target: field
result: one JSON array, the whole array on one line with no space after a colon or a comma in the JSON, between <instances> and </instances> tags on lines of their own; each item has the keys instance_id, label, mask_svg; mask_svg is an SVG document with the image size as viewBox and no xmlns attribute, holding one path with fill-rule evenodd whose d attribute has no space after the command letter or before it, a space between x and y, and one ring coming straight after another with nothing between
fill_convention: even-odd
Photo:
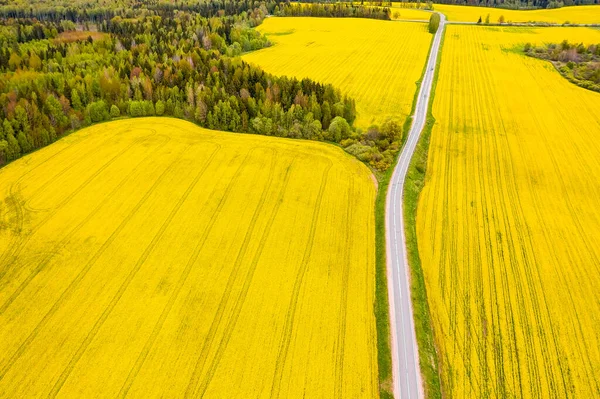
<instances>
[{"instance_id":1,"label":"field","mask_svg":"<svg viewBox=\"0 0 600 399\"><path fill-rule=\"evenodd\" d=\"M600 288L600 207L600 183L596 177L600 174L600 94L582 89L563 79L549 63L521 55L524 42L600 42L600 31L586 28L491 28L468 26L448 26L446 34L433 110L436 121L431 138L426 178L417 213L417 231L436 341L439 349L443 386L447 397L505 397L590 398L600 396L600 303L598 295Z\"/></svg>"},{"instance_id":2,"label":"field","mask_svg":"<svg viewBox=\"0 0 600 399\"><path fill-rule=\"evenodd\" d=\"M502 14L505 18L506 22L527 22L531 21L562 24L566 22L582 24L600 24L600 5L567 7L556 9L526 10L511 10L495 8L452 5L439 4L435 4L433 9L446 15L449 21L472 22L477 22L480 16L484 22L486 17L490 13L490 23L497 23L498 19Z\"/></svg>"},{"instance_id":3,"label":"field","mask_svg":"<svg viewBox=\"0 0 600 399\"><path fill-rule=\"evenodd\" d=\"M300 18L268 18L257 28L277 44L272 47L248 54L242 57L247 61L257 64L267 71L275 74L309 78L332 84L356 100L358 115L356 125L367 128L371 123L378 123L391 116L401 118L402 123L410 112L416 88L415 83L421 76L432 37L426 30L426 24L416 23L403 23L362 19Z\"/></svg>"},{"instance_id":4,"label":"field","mask_svg":"<svg viewBox=\"0 0 600 399\"><path fill-rule=\"evenodd\" d=\"M374 314L374 213L375 186L368 168L336 147L319 143L210 131L176 119L156 118L117 121L86 128L0 169L0 354L0 397L164 397L203 396L207 398L300 397L378 397L376 338Z\"/></svg>"},{"instance_id":5,"label":"field","mask_svg":"<svg viewBox=\"0 0 600 399\"><path fill-rule=\"evenodd\" d=\"M394 7L392 10L392 16L391 14L392 19L403 20L422 20L427 21L431 18L431 13L423 10L412 8ZM400 14L398 18L394 18L394 14L397 12Z\"/></svg>"}]
</instances>

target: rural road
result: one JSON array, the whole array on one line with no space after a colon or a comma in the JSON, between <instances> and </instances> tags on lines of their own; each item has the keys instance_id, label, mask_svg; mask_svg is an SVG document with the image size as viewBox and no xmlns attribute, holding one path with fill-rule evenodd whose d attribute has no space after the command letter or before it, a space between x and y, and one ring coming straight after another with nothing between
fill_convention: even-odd
<instances>
[{"instance_id":1,"label":"rural road","mask_svg":"<svg viewBox=\"0 0 600 399\"><path fill-rule=\"evenodd\" d=\"M388 277L392 342L391 346L394 387L394 395L395 399L422 398L423 394L414 324L409 282L409 268L406 251L405 232L403 209L403 202L404 184L409 165L421 133L425 125L432 84L446 19L444 15L440 14L440 25L434 38L425 72L418 96L413 121L408 138L399 158L391 179L387 196L386 218L387 244L387 273Z\"/></svg>"}]
</instances>

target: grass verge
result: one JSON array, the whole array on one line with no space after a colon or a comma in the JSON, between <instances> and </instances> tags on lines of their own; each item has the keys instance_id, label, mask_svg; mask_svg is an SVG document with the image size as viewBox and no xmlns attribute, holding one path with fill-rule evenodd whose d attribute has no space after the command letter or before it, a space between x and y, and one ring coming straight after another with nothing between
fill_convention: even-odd
<instances>
[{"instance_id":1,"label":"grass verge","mask_svg":"<svg viewBox=\"0 0 600 399\"><path fill-rule=\"evenodd\" d=\"M376 276L375 309L377 336L377 345L378 367L380 399L389 399L393 398L393 388L392 365L390 341L390 331L389 308L387 280L386 245L386 228L385 223L387 190L393 170L393 168L389 168L386 172L377 174L378 182L378 190L375 203L376 245Z\"/></svg>"},{"instance_id":2,"label":"grass verge","mask_svg":"<svg viewBox=\"0 0 600 399\"><path fill-rule=\"evenodd\" d=\"M417 341L419 349L419 359L425 395L426 398L439 398L443 397L439 372L438 359L434 338L423 271L418 250L416 227L416 216L419 197L425 182L428 153L430 138L435 121L432 111L441 59L444 37L442 37L432 87L428 109L426 123L410 163L404 187L404 209L406 244L411 276L411 297Z\"/></svg>"}]
</instances>

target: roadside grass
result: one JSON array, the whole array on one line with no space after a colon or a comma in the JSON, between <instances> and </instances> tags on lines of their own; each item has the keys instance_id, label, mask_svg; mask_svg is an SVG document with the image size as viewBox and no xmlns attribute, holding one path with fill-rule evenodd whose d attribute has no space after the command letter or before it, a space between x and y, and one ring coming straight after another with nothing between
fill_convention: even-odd
<instances>
[{"instance_id":1,"label":"roadside grass","mask_svg":"<svg viewBox=\"0 0 600 399\"><path fill-rule=\"evenodd\" d=\"M392 363L390 341L390 328L387 274L386 251L386 226L385 224L387 191L393 170L393 168L389 168L386 172L377 174L378 188L375 204L375 218L376 232L375 236L376 246L376 276L375 311L377 334L377 349L380 399L389 399L393 398L393 386Z\"/></svg>"},{"instance_id":2,"label":"roadside grass","mask_svg":"<svg viewBox=\"0 0 600 399\"><path fill-rule=\"evenodd\" d=\"M410 285L416 336L419 352L419 359L424 388L424 394L426 398L443 398L439 372L439 363L432 326L423 271L418 250L418 245L416 229L416 216L419 197L425 181L428 153L430 138L435 121L432 110L442 54L444 39L443 35L441 42L433 80L427 114L427 120L410 163L404 187L404 211L407 254L410 266L411 281Z\"/></svg>"}]
</instances>

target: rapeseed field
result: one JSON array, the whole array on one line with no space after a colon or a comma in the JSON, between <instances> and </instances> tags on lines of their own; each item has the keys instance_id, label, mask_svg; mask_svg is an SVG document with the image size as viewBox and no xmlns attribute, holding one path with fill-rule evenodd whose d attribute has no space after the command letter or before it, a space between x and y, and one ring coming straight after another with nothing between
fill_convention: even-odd
<instances>
[{"instance_id":1,"label":"rapeseed field","mask_svg":"<svg viewBox=\"0 0 600 399\"><path fill-rule=\"evenodd\" d=\"M374 123L379 123L388 117L406 118L410 113L416 89L416 83L421 77L433 35L428 33L426 24L346 18L341 19L323 18L286 18L268 18L257 29L268 36L275 45L243 56L246 61L256 64L274 74L308 78L332 84L356 100L358 116L355 125L365 128Z\"/></svg>"},{"instance_id":2,"label":"rapeseed field","mask_svg":"<svg viewBox=\"0 0 600 399\"><path fill-rule=\"evenodd\" d=\"M430 12L415 8L409 8L401 7L397 6L392 8L390 17L395 20L419 20L428 21L431 16Z\"/></svg>"},{"instance_id":3,"label":"rapeseed field","mask_svg":"<svg viewBox=\"0 0 600 399\"><path fill-rule=\"evenodd\" d=\"M524 56L522 50L524 43L555 43L566 39L571 42L600 43L600 31L588 28L508 28L465 26L447 26L433 111L436 121L431 137L425 185L418 205L417 224L419 252L424 272L436 343L439 350L442 384L448 398L476 398L497 397L592 398L600 396L600 302L597 295L600 290L600 208L598 204L600 196L600 94L580 88L563 79L550 63Z\"/></svg>"},{"instance_id":4,"label":"rapeseed field","mask_svg":"<svg viewBox=\"0 0 600 399\"><path fill-rule=\"evenodd\" d=\"M490 17L490 23L498 23L500 16L504 16L506 22L524 23L533 21L547 23L562 24L566 22L580 24L600 24L600 5L582 6L576 6L551 9L521 10L513 10L497 8L480 7L440 4L435 4L433 9L446 15L449 21L462 22L477 22L480 16L484 22L488 13Z\"/></svg>"},{"instance_id":5,"label":"rapeseed field","mask_svg":"<svg viewBox=\"0 0 600 399\"><path fill-rule=\"evenodd\" d=\"M149 118L116 121L83 129L0 169L0 382L0 397L203 397L207 398L308 397L378 397L376 338L374 314L374 213L375 186L367 167L338 148L320 143L209 131L177 119Z\"/></svg>"}]
</instances>

